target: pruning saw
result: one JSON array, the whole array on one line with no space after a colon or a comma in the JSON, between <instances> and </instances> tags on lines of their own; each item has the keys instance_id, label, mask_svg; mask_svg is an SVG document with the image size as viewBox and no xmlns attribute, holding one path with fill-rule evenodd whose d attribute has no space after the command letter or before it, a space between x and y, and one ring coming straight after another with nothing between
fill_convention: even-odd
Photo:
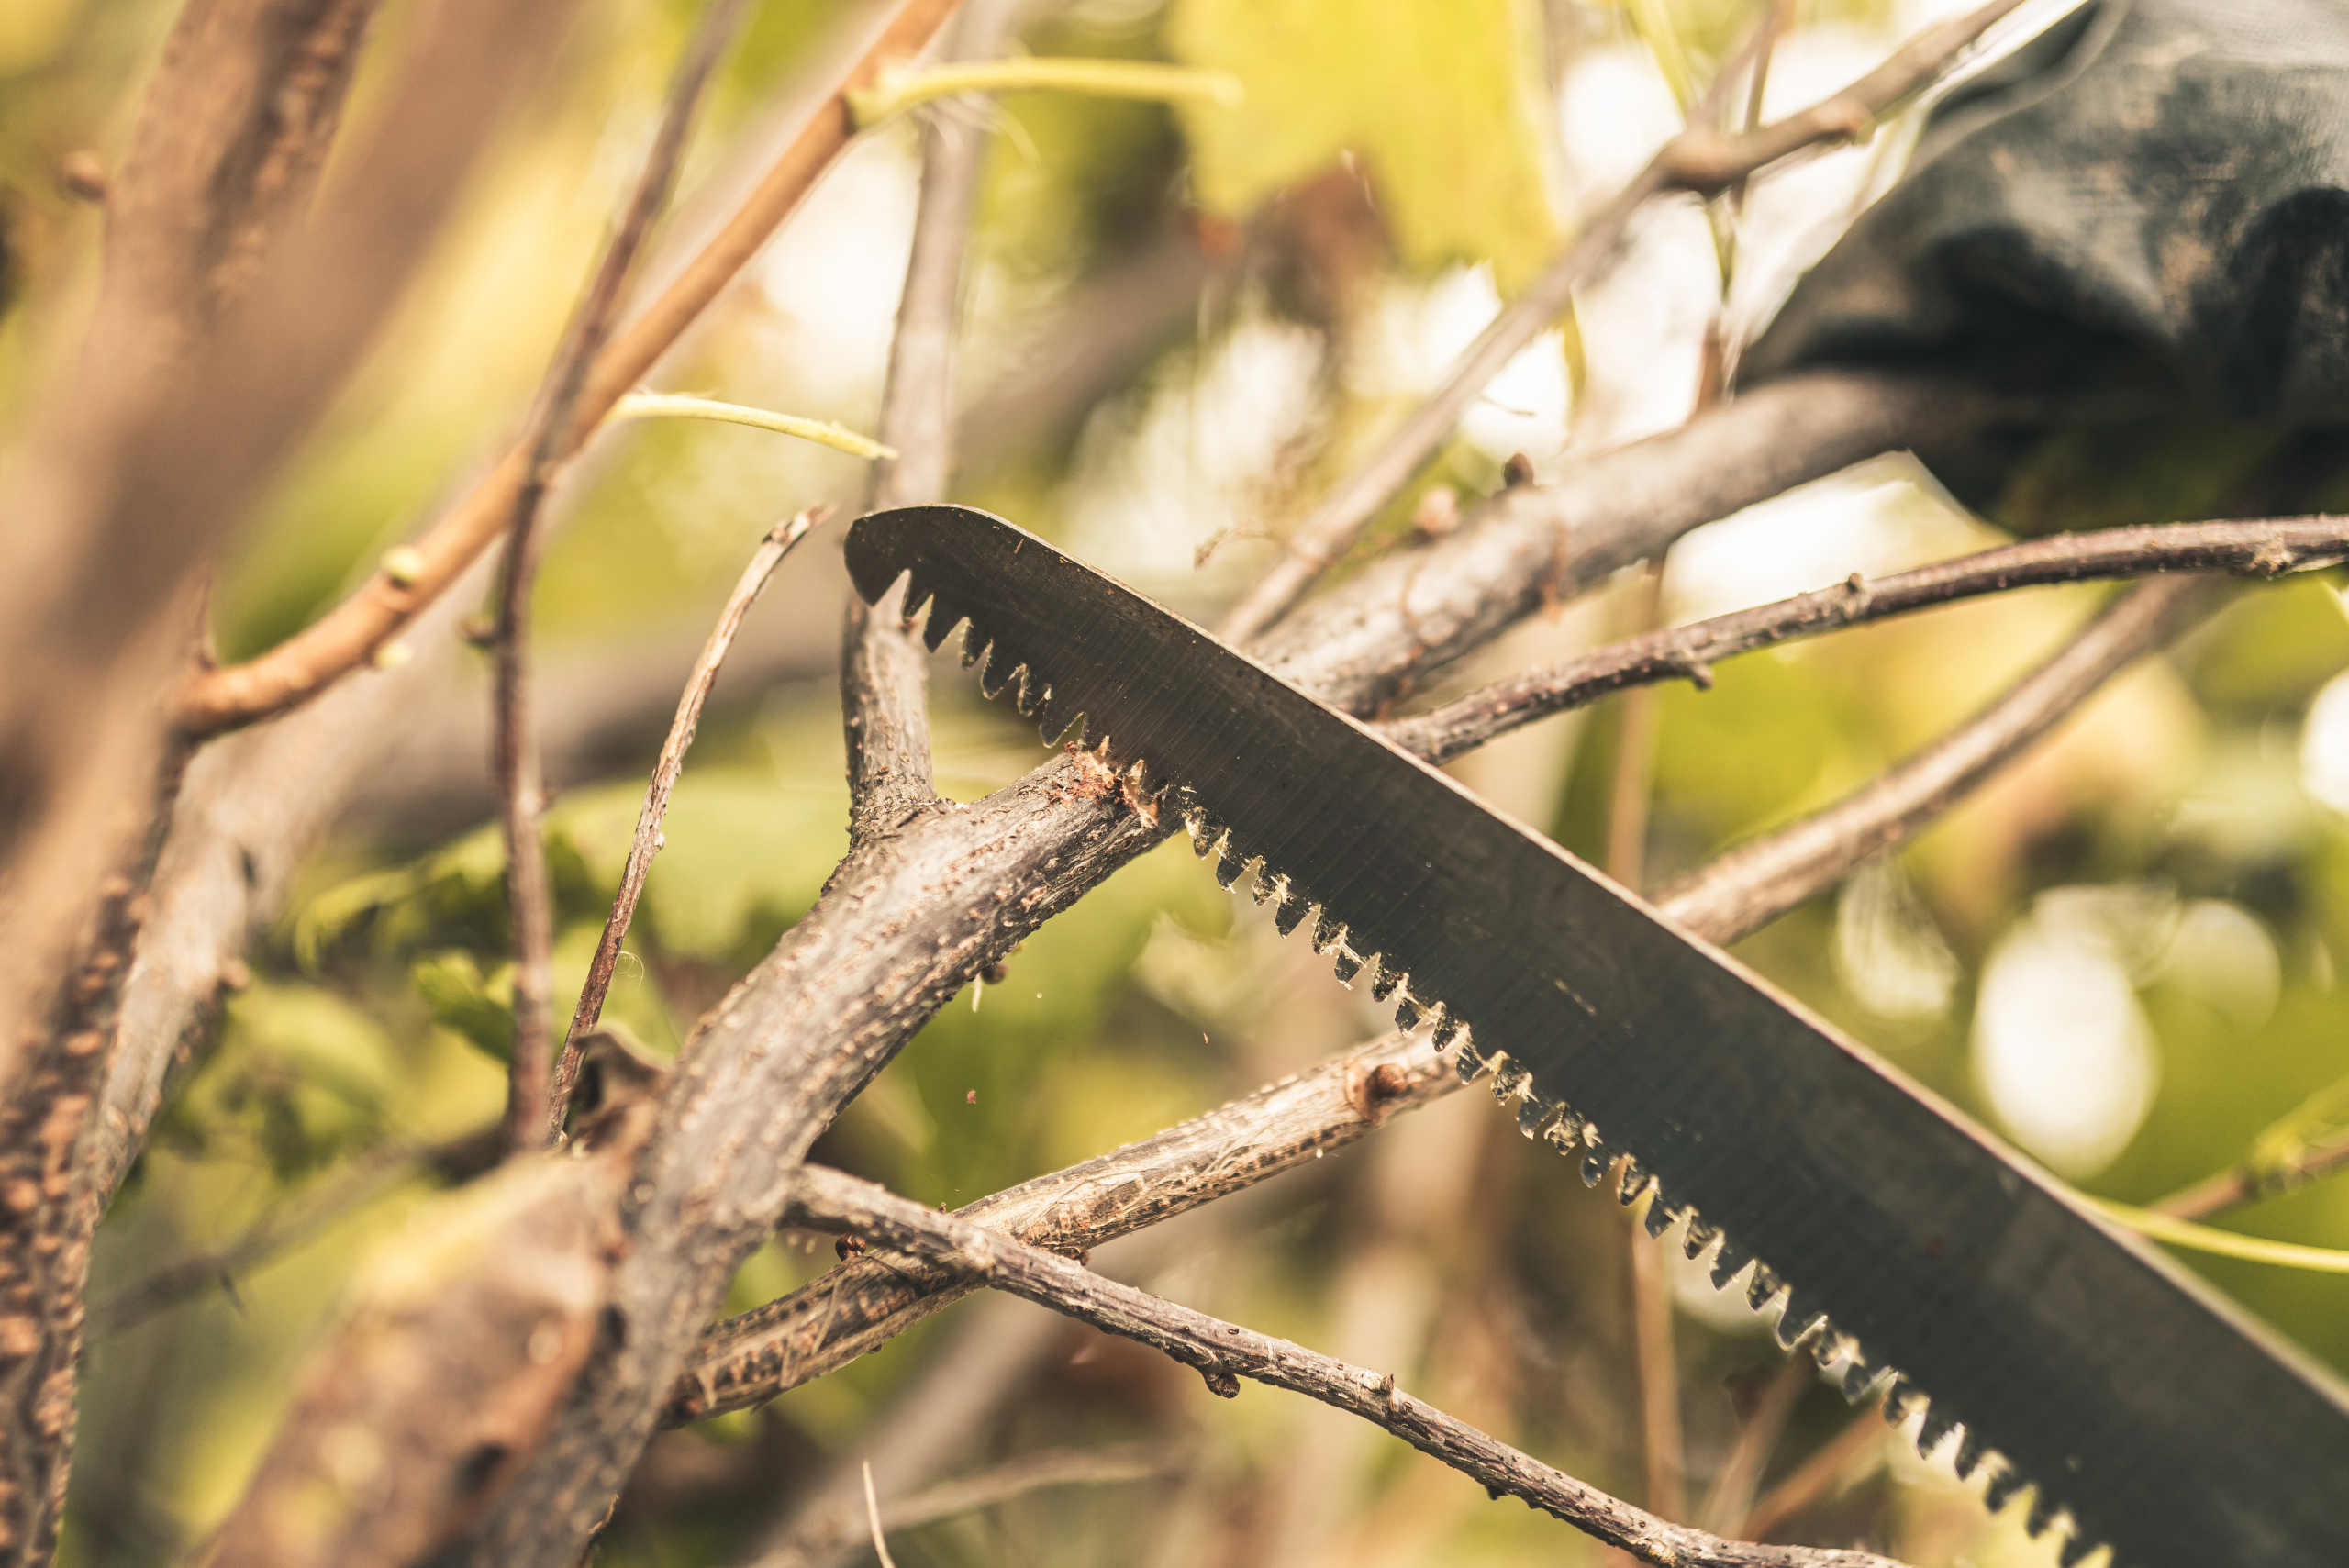
<instances>
[{"instance_id":1,"label":"pruning saw","mask_svg":"<svg viewBox=\"0 0 2349 1568\"><path fill-rule=\"evenodd\" d=\"M1648 1195L1651 1233L1685 1224L1684 1248L1759 1311L1776 1307L1779 1343L1812 1355L1854 1401L1879 1395L1890 1420L1923 1410L1919 1446L1929 1452L1957 1431L1960 1475L1984 1469L1994 1512L2029 1493L2029 1532L2059 1531L2066 1566L2110 1544L2115 1568L2343 1568L2349 1563L2349 1391L2219 1296L1920 1087L1600 873L1349 717L1309 698L1208 634L998 517L969 508L933 505L877 513L852 525L845 549L854 587L870 603L910 573L903 606L933 651L965 622L964 657L991 697L1008 686L1050 742L1075 730L1156 809L1174 811L1227 889L1250 869L1284 936L1304 924L1342 982L1364 984L1406 1029L1425 1024L1465 1080L1485 1071L1526 1134L1553 1145L1593 1186L1620 1160L1623 1201Z\"/></svg>"}]
</instances>

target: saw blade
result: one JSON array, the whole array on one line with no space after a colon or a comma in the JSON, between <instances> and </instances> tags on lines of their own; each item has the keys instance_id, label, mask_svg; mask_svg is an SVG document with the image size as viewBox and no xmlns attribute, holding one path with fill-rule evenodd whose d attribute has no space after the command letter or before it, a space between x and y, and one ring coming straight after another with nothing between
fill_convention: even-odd
<instances>
[{"instance_id":1,"label":"saw blade","mask_svg":"<svg viewBox=\"0 0 2349 1568\"><path fill-rule=\"evenodd\" d=\"M1498 816L1457 784L1191 626L997 517L942 505L882 512L854 524L845 548L856 590L875 603L908 572L904 608L934 650L959 622L990 696L1008 683L1052 742L1084 717L1083 741L1182 818L1228 888L1252 865L1284 935L1305 922L1341 979L1397 1003L1400 1024L1429 1022L1465 1079L1490 1066L1495 1092L1595 1184L1620 1162L1623 1201L1649 1195L1652 1230L1682 1224L1692 1258L1710 1250L1716 1285L1741 1280L1757 1310L1777 1307L1779 1342L1817 1357L1855 1400L1884 1390L1888 1418L1924 1409L1921 1448L1957 1436L1960 1473L1987 1467L1994 1509L2031 1492L2030 1533L2062 1530L2065 1564L2108 1542L2118 1568L2341 1568L2349 1562L2349 1396L2323 1372L1929 1094L1542 836Z\"/></svg>"}]
</instances>

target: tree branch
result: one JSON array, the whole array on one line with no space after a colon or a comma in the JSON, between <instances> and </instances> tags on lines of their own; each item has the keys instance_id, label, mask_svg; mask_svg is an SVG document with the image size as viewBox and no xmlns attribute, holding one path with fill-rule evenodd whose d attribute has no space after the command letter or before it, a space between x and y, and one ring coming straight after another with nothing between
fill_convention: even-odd
<instances>
[{"instance_id":1,"label":"tree branch","mask_svg":"<svg viewBox=\"0 0 2349 1568\"><path fill-rule=\"evenodd\" d=\"M1865 139L1877 119L1937 80L1993 26L2019 7L2023 0L1992 0L1973 11L1933 25L1913 38L1885 62L1842 91L1787 118L1735 137L1727 137L1692 115L1689 127L1658 156L1664 187L1709 197L1744 181L1769 165L1807 150Z\"/></svg>"},{"instance_id":2,"label":"tree branch","mask_svg":"<svg viewBox=\"0 0 2349 1568\"><path fill-rule=\"evenodd\" d=\"M871 499L874 510L943 499L952 468L955 349L961 315L964 260L987 137L974 117L952 111L932 114L924 134L920 195L876 435L901 455L875 466ZM905 626L897 593L870 609L852 590L844 595L841 686L852 843L886 832L936 802L926 707L927 654ZM1010 7L1004 0L973 0L950 37L948 54L956 59L990 58L1000 52L1009 29Z\"/></svg>"},{"instance_id":3,"label":"tree branch","mask_svg":"<svg viewBox=\"0 0 2349 1568\"><path fill-rule=\"evenodd\" d=\"M1491 379L1570 306L1575 292L1611 269L1631 217L1652 197L1675 189L1707 196L1795 151L1826 141L1850 139L1865 128L1872 116L1929 82L1985 29L2021 0L1993 0L1972 14L1928 29L1876 71L1806 114L1730 142L1709 128L1724 94L1773 34L1766 25L1715 78L1688 116L1686 127L1614 197L1577 224L1573 243L1459 356L1440 387L1285 541L1282 555L1221 622L1218 635L1236 646L1252 643L1294 606L1316 579L1347 550L1374 516L1431 457Z\"/></svg>"},{"instance_id":4,"label":"tree branch","mask_svg":"<svg viewBox=\"0 0 2349 1568\"><path fill-rule=\"evenodd\" d=\"M627 933L654 857L664 845L662 824L685 755L694 740L701 713L741 623L781 562L829 512L820 504L775 527L763 537L720 613L687 679L670 729L654 765L611 909L599 938L552 1079L550 1103L555 1113L548 1129L550 1140L560 1133L560 1107L568 1106L579 1067L582 1037L597 1024Z\"/></svg>"},{"instance_id":5,"label":"tree branch","mask_svg":"<svg viewBox=\"0 0 2349 1568\"><path fill-rule=\"evenodd\" d=\"M470 492L411 544L413 571L378 572L360 592L299 634L251 662L209 672L188 684L178 700L177 723L192 733L207 735L239 727L300 704L367 661L498 538L529 476L530 451L519 446L509 450ZM759 250L847 146L854 135L843 94L872 80L883 65L916 54L952 10L953 0L903 0L724 225L656 298L643 307L597 356L582 384L568 441L574 448L660 360Z\"/></svg>"},{"instance_id":6,"label":"tree branch","mask_svg":"<svg viewBox=\"0 0 2349 1568\"><path fill-rule=\"evenodd\" d=\"M1392 1116L1445 1097L1462 1086L1454 1072L1433 1052L1424 1034L1392 1033L1139 1142L978 1200L957 1212L957 1218L1036 1246L1079 1254L1251 1186L1357 1140ZM676 1427L760 1403L853 1361L978 1286L951 1272L901 1260L887 1263L857 1260L771 1304L704 1330L690 1363L674 1385L662 1415L662 1425Z\"/></svg>"},{"instance_id":7,"label":"tree branch","mask_svg":"<svg viewBox=\"0 0 2349 1568\"><path fill-rule=\"evenodd\" d=\"M1886 451L1927 445L1997 424L2034 419L2049 411L2046 403L1924 375L1841 371L1791 375L1707 410L1679 428L1592 457L1553 484L1513 485L1476 507L1461 528L1438 542L1382 558L1275 628L1252 652L1280 676L1356 715L1376 713L1526 615L1556 605L1625 566L1657 555L1691 528Z\"/></svg>"},{"instance_id":8,"label":"tree branch","mask_svg":"<svg viewBox=\"0 0 2349 1568\"><path fill-rule=\"evenodd\" d=\"M2180 573L2223 572L2263 578L2330 565L2349 557L2349 518L2318 518L2177 524L2062 535L1988 550L1868 582L1857 574L1833 587L1629 639L1488 685L1426 714L1389 723L1387 739L1439 764L1539 717L1587 705L1612 691L1683 677L1709 687L1712 664L1734 654L1914 611L2027 586Z\"/></svg>"},{"instance_id":9,"label":"tree branch","mask_svg":"<svg viewBox=\"0 0 2349 1568\"><path fill-rule=\"evenodd\" d=\"M2132 589L2055 655L1975 717L1861 791L1808 818L1730 852L1656 895L1657 906L1667 915L1722 943L1733 941L1842 880L1858 864L1905 841L2075 710L2098 686L2141 656L2162 646L2218 606L2221 585L2209 579L2184 576L2158 580Z\"/></svg>"},{"instance_id":10,"label":"tree branch","mask_svg":"<svg viewBox=\"0 0 2349 1568\"><path fill-rule=\"evenodd\" d=\"M514 943L513 1034L507 1121L510 1151L517 1153L546 1146L559 1131L563 1100L553 1094L551 1022L552 902L541 827L546 799L530 702L529 626L531 599L544 539L543 516L546 495L584 435L574 418L591 367L608 336L625 287L655 218L667 202L702 91L736 28L745 0L709 0L678 64L641 171L541 387L537 408L519 445L530 450L529 468L514 497L507 523L495 652L494 732L508 914ZM575 1054L566 1044L565 1054L575 1073Z\"/></svg>"},{"instance_id":11,"label":"tree branch","mask_svg":"<svg viewBox=\"0 0 2349 1568\"><path fill-rule=\"evenodd\" d=\"M1200 1372L1212 1390L1232 1397L1241 1376L1300 1394L1366 1419L1500 1495L1510 1495L1648 1562L1673 1568L1893 1568L1888 1560L1865 1553L1737 1543L1657 1518L1556 1471L1398 1390L1395 1379L1212 1318L1093 1273L1074 1261L1017 1242L827 1168L805 1167L790 1210L798 1223L854 1232L1155 1350Z\"/></svg>"}]
</instances>

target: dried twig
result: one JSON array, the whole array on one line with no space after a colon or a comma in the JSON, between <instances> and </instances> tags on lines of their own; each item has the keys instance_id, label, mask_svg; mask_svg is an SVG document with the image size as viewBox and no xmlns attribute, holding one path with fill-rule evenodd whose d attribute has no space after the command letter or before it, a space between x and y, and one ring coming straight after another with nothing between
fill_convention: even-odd
<instances>
[{"instance_id":1,"label":"dried twig","mask_svg":"<svg viewBox=\"0 0 2349 1568\"><path fill-rule=\"evenodd\" d=\"M680 61L642 169L540 389L539 401L520 445L529 451L529 466L515 494L507 523L495 643L495 756L505 849L507 906L515 949L512 1047L507 1120L510 1147L516 1152L543 1147L559 1129L562 1100L553 1095L551 1024L552 906L541 828L546 795L532 721L529 673L529 615L543 534L543 508L548 491L585 435L574 420L589 373L611 329L627 283L656 217L666 204L702 93L738 22L745 0L709 0Z\"/></svg>"},{"instance_id":2,"label":"dried twig","mask_svg":"<svg viewBox=\"0 0 2349 1568\"><path fill-rule=\"evenodd\" d=\"M2174 577L2133 588L2066 646L1975 717L1859 792L1791 826L1735 850L1658 895L1656 903L1666 914L1723 943L1736 940L1837 883L1862 862L1908 840L2072 712L2107 679L2216 608L2223 584L2207 578Z\"/></svg>"},{"instance_id":3,"label":"dried twig","mask_svg":"<svg viewBox=\"0 0 2349 1568\"><path fill-rule=\"evenodd\" d=\"M2349 518L2319 517L2177 524L2062 535L1996 549L1870 581L1857 574L1832 587L1632 639L1481 688L1429 713L1393 722L1386 728L1389 740L1433 762L1443 762L1541 717L1582 706L1615 690L1684 678L1708 687L1720 660L1776 643L2025 586L2215 571L2261 578L2331 565L2349 556Z\"/></svg>"},{"instance_id":4,"label":"dried twig","mask_svg":"<svg viewBox=\"0 0 2349 1568\"><path fill-rule=\"evenodd\" d=\"M1397 1389L1393 1375L1353 1367L1294 1344L1208 1317L1093 1273L1074 1261L1014 1241L834 1171L807 1166L791 1208L799 1223L853 1232L1152 1348L1199 1371L1215 1392L1235 1396L1241 1376L1297 1392L1365 1418L1500 1495L1510 1495L1650 1563L1687 1568L1887 1568L1887 1560L1866 1553L1759 1546L1728 1540L1654 1518L1538 1462Z\"/></svg>"},{"instance_id":5,"label":"dried twig","mask_svg":"<svg viewBox=\"0 0 2349 1568\"><path fill-rule=\"evenodd\" d=\"M581 1037L599 1021L621 949L654 857L663 846L662 820L704 706L740 627L780 562L829 510L820 504L768 530L721 610L688 676L673 721L653 768L612 906L601 934L552 1077L549 1137L560 1132L561 1109L568 1106L579 1066Z\"/></svg>"},{"instance_id":6,"label":"dried twig","mask_svg":"<svg viewBox=\"0 0 2349 1568\"><path fill-rule=\"evenodd\" d=\"M882 1568L896 1568L887 1548L873 1480L871 1464L869 1461L861 1465L864 1499L874 1549Z\"/></svg>"},{"instance_id":7,"label":"dried twig","mask_svg":"<svg viewBox=\"0 0 2349 1568\"><path fill-rule=\"evenodd\" d=\"M1063 1486L1108 1485L1163 1477L1181 1472L1186 1460L1182 1451L1157 1445L1125 1444L1095 1449L1052 1451L1025 1454L966 1478L942 1483L881 1509L885 1529L895 1532L998 1506L1041 1489Z\"/></svg>"},{"instance_id":8,"label":"dried twig","mask_svg":"<svg viewBox=\"0 0 2349 1568\"><path fill-rule=\"evenodd\" d=\"M191 682L179 699L178 722L193 733L209 734L248 724L307 700L367 660L449 585L502 531L529 474L530 450L518 445L411 546L410 571L377 573L361 591L301 633L251 662L206 673ZM595 360L582 384L573 420L577 432L589 431L666 353L796 206L854 136L843 93L872 81L882 66L916 54L951 13L955 0L903 0L722 227L656 298L640 309Z\"/></svg>"},{"instance_id":9,"label":"dried twig","mask_svg":"<svg viewBox=\"0 0 2349 1568\"><path fill-rule=\"evenodd\" d=\"M1652 196L1675 190L1707 196L1798 150L1855 138L1881 113L1936 76L1987 28L2021 2L1994 0L1971 14L1927 29L1885 64L1811 110L1734 140L1709 128L1721 98L1772 33L1766 25L1715 79L1687 117L1687 125L1617 195L1579 222L1570 246L1462 353L1440 387L1286 539L1280 558L1224 618L1218 634L1236 645L1252 642L1293 606L1316 579L1342 554L1382 506L1419 471L1491 379L1567 308L1575 293L1611 266L1631 216Z\"/></svg>"}]
</instances>

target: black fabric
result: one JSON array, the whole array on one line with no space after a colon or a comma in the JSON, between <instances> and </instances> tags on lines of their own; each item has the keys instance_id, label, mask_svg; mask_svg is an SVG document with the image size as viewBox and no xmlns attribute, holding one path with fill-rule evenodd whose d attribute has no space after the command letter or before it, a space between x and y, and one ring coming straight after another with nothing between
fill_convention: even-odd
<instances>
[{"instance_id":1,"label":"black fabric","mask_svg":"<svg viewBox=\"0 0 2349 1568\"><path fill-rule=\"evenodd\" d=\"M2349 0L2097 0L1939 106L1908 172L1808 274L1743 362L1747 384L1823 363L1934 362L2004 384L2049 387L2134 386L2202 413L2266 425L2332 424L2349 417Z\"/></svg>"}]
</instances>

